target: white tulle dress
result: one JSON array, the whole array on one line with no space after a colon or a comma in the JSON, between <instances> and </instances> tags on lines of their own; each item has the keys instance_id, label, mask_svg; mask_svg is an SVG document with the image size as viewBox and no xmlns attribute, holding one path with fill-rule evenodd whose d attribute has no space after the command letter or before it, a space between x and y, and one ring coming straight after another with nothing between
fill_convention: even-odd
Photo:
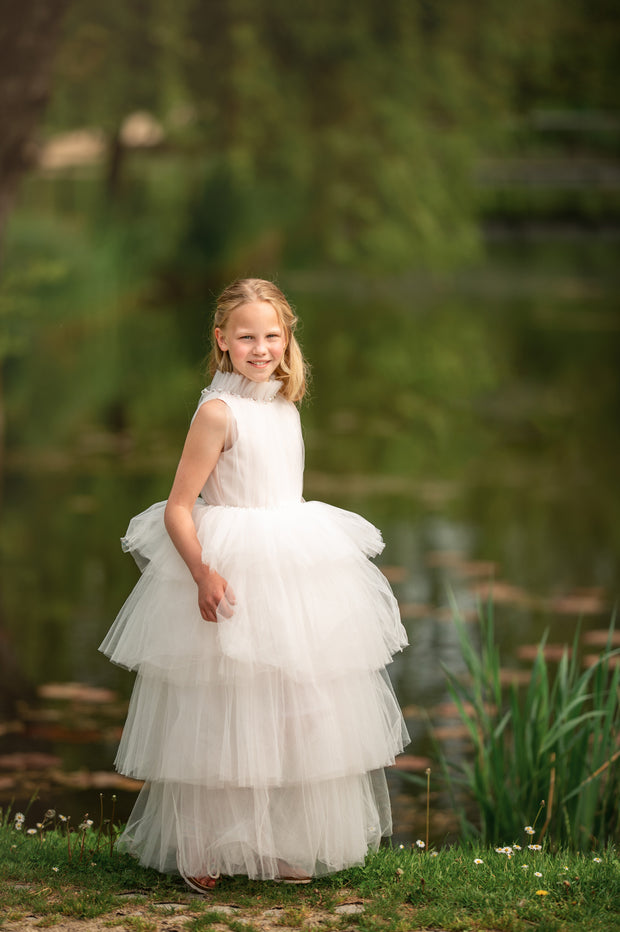
<instances>
[{"instance_id":1,"label":"white tulle dress","mask_svg":"<svg viewBox=\"0 0 620 932\"><path fill-rule=\"evenodd\" d=\"M119 772L145 781L120 843L146 865L188 877L240 873L252 878L278 878L285 865L314 877L363 862L368 849L391 832L390 807L384 771L409 740L385 667L407 642L394 597L382 573L368 560L383 549L379 531L357 514L302 498L303 444L297 407L278 396L280 382L255 383L235 373L217 373L199 404L217 398L227 403L228 441L192 512L205 561L226 579L236 598L233 616L211 624L200 617L194 581L163 526L164 501L132 519L122 546L135 557L143 573L100 648L113 662L138 672L116 761Z\"/></svg>"}]
</instances>

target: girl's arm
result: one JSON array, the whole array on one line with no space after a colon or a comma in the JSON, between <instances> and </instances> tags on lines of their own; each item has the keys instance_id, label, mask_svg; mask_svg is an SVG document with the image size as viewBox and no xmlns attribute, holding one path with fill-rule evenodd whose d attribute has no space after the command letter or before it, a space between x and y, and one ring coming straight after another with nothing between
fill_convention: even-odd
<instances>
[{"instance_id":1,"label":"girl's arm","mask_svg":"<svg viewBox=\"0 0 620 932\"><path fill-rule=\"evenodd\" d=\"M230 589L226 594L227 582L221 576L202 561L202 549L198 540L192 516L192 509L201 490L215 466L224 447L228 420L227 408L224 402L216 399L203 404L199 409L189 430L164 514L165 526L173 543L188 567L198 587L198 600L201 616L207 621L215 622L218 604L222 613L227 617L231 616L234 597Z\"/></svg>"}]
</instances>

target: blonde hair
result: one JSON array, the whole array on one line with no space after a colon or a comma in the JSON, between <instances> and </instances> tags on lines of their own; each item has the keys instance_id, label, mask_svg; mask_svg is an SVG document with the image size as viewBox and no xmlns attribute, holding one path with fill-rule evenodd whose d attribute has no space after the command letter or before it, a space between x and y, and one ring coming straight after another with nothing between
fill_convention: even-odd
<instances>
[{"instance_id":1,"label":"blonde hair","mask_svg":"<svg viewBox=\"0 0 620 932\"><path fill-rule=\"evenodd\" d=\"M212 377L217 371L232 372L233 368L228 352L220 349L215 336L215 328L225 329L233 311L247 303L262 301L270 303L274 309L285 333L285 350L280 364L273 374L283 384L279 394L286 399L295 402L300 401L305 393L308 374L308 368L294 333L298 320L288 301L280 289L272 282L260 279L238 279L229 285L221 294L217 301L212 330L212 346L208 363L209 371Z\"/></svg>"}]
</instances>

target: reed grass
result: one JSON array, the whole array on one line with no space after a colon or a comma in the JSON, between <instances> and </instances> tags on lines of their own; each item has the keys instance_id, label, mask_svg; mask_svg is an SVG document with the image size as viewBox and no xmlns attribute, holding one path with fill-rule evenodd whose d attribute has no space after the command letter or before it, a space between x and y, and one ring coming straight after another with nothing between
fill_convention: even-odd
<instances>
[{"instance_id":1,"label":"reed grass","mask_svg":"<svg viewBox=\"0 0 620 932\"><path fill-rule=\"evenodd\" d=\"M538 840L553 838L553 844L579 850L599 848L620 839L620 667L613 661L620 651L610 649L614 621L612 617L607 647L593 666L583 672L579 665L579 629L576 633L571 651L566 649L554 670L544 656L545 637L540 643L527 686L520 688L514 681L506 690L500 675L502 664L494 636L493 604L491 600L479 613L480 649L473 645L468 627L454 604L454 621L467 674L465 678L446 670L448 689L470 738L473 750L461 762L450 761L439 747L441 767L466 838L476 836L484 843L495 844L507 839L520 840L525 826L538 821ZM468 816L473 803L477 817Z\"/></svg>"}]
</instances>

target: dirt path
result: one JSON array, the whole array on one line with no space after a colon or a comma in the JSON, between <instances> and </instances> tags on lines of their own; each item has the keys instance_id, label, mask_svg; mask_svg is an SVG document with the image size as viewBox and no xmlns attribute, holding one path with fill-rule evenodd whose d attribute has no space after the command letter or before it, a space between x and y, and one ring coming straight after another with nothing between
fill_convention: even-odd
<instances>
[{"instance_id":1,"label":"dirt path","mask_svg":"<svg viewBox=\"0 0 620 932\"><path fill-rule=\"evenodd\" d=\"M365 909L363 903L357 899L340 904L331 911L309 908L305 906L298 908L273 907L261 910L214 903L213 910L221 914L224 922L215 922L208 928L214 932L231 932L226 919L241 923L247 922L264 932L298 932L302 928L306 930L318 930L333 922L334 918L350 915L352 920L351 931L355 928L354 917ZM202 898L198 895L185 903L160 903L147 906L140 904L127 904L95 919L62 919L53 925L54 932L108 932L111 928L128 932L135 932L137 921L141 920L148 932L183 932L186 925L198 915L191 910L193 900ZM41 928L42 916L33 914L18 920L6 922L0 926L3 932L24 932ZM294 924L289 926L286 922L288 911Z\"/></svg>"}]
</instances>

